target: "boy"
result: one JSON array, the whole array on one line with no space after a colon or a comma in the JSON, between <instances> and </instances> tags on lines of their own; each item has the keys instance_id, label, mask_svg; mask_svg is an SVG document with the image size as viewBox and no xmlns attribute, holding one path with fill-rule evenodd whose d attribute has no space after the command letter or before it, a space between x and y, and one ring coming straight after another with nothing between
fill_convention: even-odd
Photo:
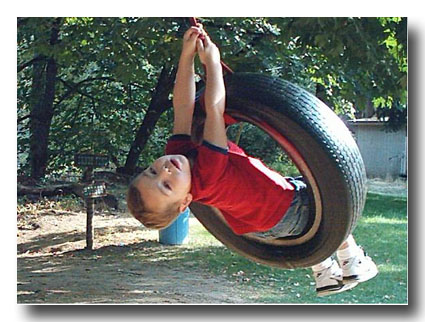
<instances>
[{"instance_id":1,"label":"boy","mask_svg":"<svg viewBox=\"0 0 425 322\"><path fill-rule=\"evenodd\" d=\"M133 180L129 187L127 201L130 212L148 228L162 229L171 224L182 211L187 208L193 200L219 208L232 230L237 234L254 233L265 238L276 238L301 234L307 222L308 204L305 183L301 180L286 178L266 167L260 160L247 156L243 150L227 140L225 124L223 116L225 107L225 89L219 51L200 25L191 28L185 33L174 90L173 102L174 110L174 122L173 135L169 140L166 147L166 155L155 160L151 166ZM317 294L321 296L345 291L377 275L377 267L370 258L366 256L351 236L337 250L337 255L342 268L330 258L312 267L316 283ZM191 141L192 124L195 101L194 58L197 52L201 63L205 65L207 76L205 94L205 119L202 144L196 144Z\"/></svg>"}]
</instances>

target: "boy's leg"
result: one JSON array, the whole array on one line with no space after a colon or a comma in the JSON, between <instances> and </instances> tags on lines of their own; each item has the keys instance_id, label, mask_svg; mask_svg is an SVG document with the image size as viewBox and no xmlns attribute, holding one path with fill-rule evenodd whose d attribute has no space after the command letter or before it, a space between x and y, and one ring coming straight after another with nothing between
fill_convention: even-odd
<instances>
[{"instance_id":1,"label":"boy's leg","mask_svg":"<svg viewBox=\"0 0 425 322\"><path fill-rule=\"evenodd\" d=\"M312 266L313 274L315 279L316 287L316 291L318 296L324 296L339 293L345 291L354 287L357 285L356 283L346 284L343 283L343 274L341 269L336 261L329 257L324 261L316 265Z\"/></svg>"},{"instance_id":2,"label":"boy's leg","mask_svg":"<svg viewBox=\"0 0 425 322\"><path fill-rule=\"evenodd\" d=\"M354 239L352 235L350 235L345 242L341 245L337 251L337 257L341 267L342 267L343 279L344 284L364 282L376 276L378 272L376 265L370 257L366 255L362 248L358 246Z\"/></svg>"}]
</instances>

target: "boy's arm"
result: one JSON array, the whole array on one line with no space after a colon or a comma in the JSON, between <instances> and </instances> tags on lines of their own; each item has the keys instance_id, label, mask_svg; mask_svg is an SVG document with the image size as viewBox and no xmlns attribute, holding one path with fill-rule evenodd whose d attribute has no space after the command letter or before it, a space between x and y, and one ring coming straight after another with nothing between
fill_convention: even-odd
<instances>
[{"instance_id":1,"label":"boy's arm","mask_svg":"<svg viewBox=\"0 0 425 322\"><path fill-rule=\"evenodd\" d=\"M196 40L201 32L199 27L191 27L185 34L183 40L183 47L179 62L173 93L174 121L173 134L185 134L190 135L194 109L196 88L195 89L194 68L194 59L196 52Z\"/></svg>"},{"instance_id":2,"label":"boy's arm","mask_svg":"<svg viewBox=\"0 0 425 322\"><path fill-rule=\"evenodd\" d=\"M198 52L202 61L206 66L206 72L207 76L205 94L205 104L206 116L204 128L204 139L210 143L222 148L227 149L227 138L224 119L223 115L225 107L225 89L219 52L217 47L211 41L207 35L205 37L205 41L198 40Z\"/></svg>"}]
</instances>

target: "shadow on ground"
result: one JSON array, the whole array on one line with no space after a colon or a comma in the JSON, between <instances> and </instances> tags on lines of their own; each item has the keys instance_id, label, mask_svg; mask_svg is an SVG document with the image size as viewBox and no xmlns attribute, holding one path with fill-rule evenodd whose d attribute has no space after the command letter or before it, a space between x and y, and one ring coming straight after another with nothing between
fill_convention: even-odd
<instances>
[{"instance_id":1,"label":"shadow on ground","mask_svg":"<svg viewBox=\"0 0 425 322\"><path fill-rule=\"evenodd\" d=\"M177 246L165 246L153 241L144 241L124 246L105 246L92 251L83 249L56 254L44 254L36 256L18 258L18 303L240 303L244 302L234 289L235 284L221 277L212 276L202 269L196 263L189 260L195 250ZM51 236L47 235L33 243L21 246L21 248L34 248L48 244L49 240L65 242L84 237L79 234L70 233L57 236ZM199 248L196 252L213 252L217 246L212 246L207 249Z\"/></svg>"}]
</instances>

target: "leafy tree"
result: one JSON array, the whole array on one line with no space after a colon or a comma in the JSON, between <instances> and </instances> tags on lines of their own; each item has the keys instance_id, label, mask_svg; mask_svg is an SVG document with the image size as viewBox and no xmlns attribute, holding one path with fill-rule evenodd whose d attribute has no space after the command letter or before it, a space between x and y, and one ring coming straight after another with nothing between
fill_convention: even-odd
<instances>
[{"instance_id":1,"label":"leafy tree","mask_svg":"<svg viewBox=\"0 0 425 322\"><path fill-rule=\"evenodd\" d=\"M82 151L109 154L117 167L123 167L123 172L132 173L137 164L145 165L161 154L167 137L171 130L172 115L170 95L183 33L189 26L188 19L180 18L18 18L18 148L19 172L31 173L34 178L42 178L45 173L61 172L72 168L74 153ZM360 115L367 105L381 118L389 117L387 123L396 128L406 122L407 88L407 18L336 18L205 18L200 20L221 50L223 60L236 72L247 71L265 73L287 79L307 89L325 101L339 114ZM264 156L274 149L271 143L264 145ZM197 71L202 74L202 67L197 63ZM37 130L44 130L41 136Z\"/></svg>"},{"instance_id":2,"label":"leafy tree","mask_svg":"<svg viewBox=\"0 0 425 322\"><path fill-rule=\"evenodd\" d=\"M35 59L28 59L30 52L39 51L51 57L60 67L55 86L57 93L53 108L54 114L50 131L59 134L50 137L49 155L50 165L56 168L70 163L75 152L82 150L109 154L119 163L118 155L127 153L126 149L148 106L150 97L157 81L162 64L172 59L161 46L162 41L171 42L168 38L162 40L160 33L166 34L166 29L174 26L163 19L151 25L152 19L117 19L65 18L60 27L60 40L54 49L34 41L33 29L44 33L46 28L38 28L48 19L29 18L20 20L18 42L23 45L18 52L20 63L18 69L19 82L18 87L30 86L26 69L35 63ZM34 111L29 103L29 96L24 94L18 104L21 135L19 143L27 144L29 133L24 133L27 124L21 123L34 118ZM43 174L44 170L32 167L32 176L39 179ZM42 82L32 82L32 87L36 93L36 86Z\"/></svg>"}]
</instances>

